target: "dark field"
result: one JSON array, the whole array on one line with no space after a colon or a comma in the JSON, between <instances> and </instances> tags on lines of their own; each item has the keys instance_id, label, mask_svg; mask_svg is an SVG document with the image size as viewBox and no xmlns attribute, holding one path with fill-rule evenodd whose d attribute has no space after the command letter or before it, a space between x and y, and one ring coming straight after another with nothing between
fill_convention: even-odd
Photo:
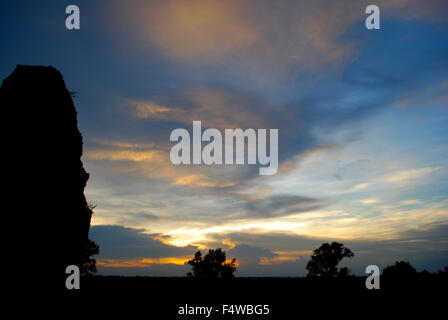
<instances>
[{"instance_id":1,"label":"dark field","mask_svg":"<svg viewBox=\"0 0 448 320\"><path fill-rule=\"evenodd\" d=\"M101 310L106 310L115 316L122 315L133 318L156 319L298 319L309 317L310 312L317 318L337 317L362 318L375 315L382 318L386 315L395 315L399 317L422 310L433 310L443 307L443 302L446 298L445 290L447 283L447 277L435 274L421 275L412 279L381 279L381 290L366 290L364 277L352 277L328 280L303 278L236 278L227 280L213 279L138 277L110 277L96 276L82 279L80 290L69 294L83 306L101 316ZM223 314L222 305L268 305L269 313L245 315L228 312ZM186 305L191 306L213 307L213 311L209 317L205 315L178 315L180 308Z\"/></svg>"}]
</instances>

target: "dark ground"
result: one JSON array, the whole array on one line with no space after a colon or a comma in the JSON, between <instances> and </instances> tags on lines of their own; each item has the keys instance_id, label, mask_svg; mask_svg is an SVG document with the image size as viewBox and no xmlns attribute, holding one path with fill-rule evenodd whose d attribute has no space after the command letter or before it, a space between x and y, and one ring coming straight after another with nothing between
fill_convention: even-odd
<instances>
[{"instance_id":1,"label":"dark ground","mask_svg":"<svg viewBox=\"0 0 448 320\"><path fill-rule=\"evenodd\" d=\"M358 318L372 317L387 318L396 317L400 319L421 312L434 312L438 309L443 309L446 302L447 278L436 274L431 274L410 279L392 280L381 279L381 290L366 290L364 277L353 277L329 280L301 278L237 278L225 280L214 279L136 277L110 277L96 276L82 279L81 289L76 292L69 292L66 297L68 301L76 301L78 311L85 310L86 314L103 316L106 312L116 317L124 316L128 319L138 318L149 319L281 319L324 318ZM223 304L262 305L269 305L269 315L252 315L222 314ZM186 305L193 306L213 306L214 311L210 317L178 314L179 307Z\"/></svg>"}]
</instances>

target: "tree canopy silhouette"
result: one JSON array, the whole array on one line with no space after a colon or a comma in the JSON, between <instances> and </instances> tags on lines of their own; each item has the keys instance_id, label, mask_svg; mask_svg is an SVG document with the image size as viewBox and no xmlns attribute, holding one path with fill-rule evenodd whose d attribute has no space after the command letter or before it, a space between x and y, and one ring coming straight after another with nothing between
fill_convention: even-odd
<instances>
[{"instance_id":1,"label":"tree canopy silhouette","mask_svg":"<svg viewBox=\"0 0 448 320\"><path fill-rule=\"evenodd\" d=\"M192 272L187 273L187 276L195 277L200 278L231 278L236 270L236 259L234 259L227 261L225 252L220 248L216 249L209 249L208 253L203 257L201 252L199 251L196 252L194 258L187 263L192 266Z\"/></svg>"},{"instance_id":2,"label":"tree canopy silhouette","mask_svg":"<svg viewBox=\"0 0 448 320\"><path fill-rule=\"evenodd\" d=\"M417 271L409 262L405 261L397 261L394 265L388 266L384 269L382 275L387 278L404 279L416 276L417 275Z\"/></svg>"},{"instance_id":3,"label":"tree canopy silhouette","mask_svg":"<svg viewBox=\"0 0 448 320\"><path fill-rule=\"evenodd\" d=\"M320 247L314 250L310 260L307 264L306 268L308 271L308 276L334 277L339 276L347 276L349 271L347 268L341 268L341 270L338 270L337 266L342 259L346 257L350 258L354 256L353 252L342 244L337 242L332 242L331 244L327 243L322 244Z\"/></svg>"},{"instance_id":4,"label":"tree canopy silhouette","mask_svg":"<svg viewBox=\"0 0 448 320\"><path fill-rule=\"evenodd\" d=\"M84 253L83 251L82 264L80 270L82 275L90 275L97 272L96 264L96 260L91 256L99 254L99 245L95 242L89 239L88 238L85 248Z\"/></svg>"}]
</instances>

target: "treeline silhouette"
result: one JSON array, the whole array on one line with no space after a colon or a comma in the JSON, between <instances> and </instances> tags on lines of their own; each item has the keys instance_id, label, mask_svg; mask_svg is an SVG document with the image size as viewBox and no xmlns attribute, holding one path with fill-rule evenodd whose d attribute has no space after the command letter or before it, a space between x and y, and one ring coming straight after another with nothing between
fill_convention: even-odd
<instances>
[{"instance_id":1,"label":"treeline silhouette","mask_svg":"<svg viewBox=\"0 0 448 320\"><path fill-rule=\"evenodd\" d=\"M350 275L350 270L346 267L338 268L339 263L345 258L351 258L355 256L352 250L337 242L325 243L313 251L309 261L306 266L308 272L307 278L335 279L336 278L342 279L350 276L357 277L354 275ZM204 257L200 251L196 252L193 259L189 260L187 263L192 266L192 272L187 273L187 277L198 278L207 278L211 279L222 278L232 278L237 268L236 265L237 258L227 260L225 251L221 248L209 249L207 254ZM397 261L394 265L390 265L384 268L381 275L387 282L396 282L411 281L416 278L429 278L432 274L425 270L419 273L408 261ZM441 278L446 277L448 266L434 274Z\"/></svg>"},{"instance_id":2,"label":"treeline silhouette","mask_svg":"<svg viewBox=\"0 0 448 320\"><path fill-rule=\"evenodd\" d=\"M97 275L85 278L83 284L83 296L86 302L101 298L106 301L108 305L127 305L126 314L131 310L135 314L144 313L149 307L152 314L165 319L190 319L177 313L180 306L211 306L218 309L223 305L269 305L270 311L269 316L240 317L243 319L299 319L309 312L318 319L343 316L348 318L357 317L367 314L371 317L391 316L400 318L413 313L416 307L430 306L432 311L442 306L448 284L448 272L447 268L436 273L418 272L407 262L399 261L385 268L380 278L380 289L367 290L366 285L366 276L349 275L341 273L341 268L331 276L325 275L315 275L303 277L237 277L226 272L224 277L219 271L234 260L223 259L224 251L212 248L210 258L219 252L220 259L207 259L207 254L199 260L197 252L192 260L192 273L184 277L101 276ZM232 314L220 315L211 319L240 319Z\"/></svg>"},{"instance_id":3,"label":"treeline silhouette","mask_svg":"<svg viewBox=\"0 0 448 320\"><path fill-rule=\"evenodd\" d=\"M270 309L270 316L241 317L245 319L297 319L299 315L303 315L305 309L317 318L351 317L363 315L382 317L386 313L391 317L403 318L408 313L412 314L415 307L430 306L432 311L442 305L448 283L448 267L433 274L426 271L418 272L409 262L399 261L385 268L380 277L380 289L366 289L366 276L351 275L347 268L338 266L343 259L352 257L356 254L339 242L323 244L314 250L307 265L308 275L304 277L235 277L237 259L227 259L223 248L210 249L204 256L199 250L188 263L193 270L184 277L96 276L85 278L84 285L85 301L95 300L99 295L122 305L125 300L136 313L144 312L147 305L162 318L173 319L187 319L176 313L180 306L199 306L210 305L218 309L224 304L245 305L268 305ZM236 319L235 314L220 315L211 319ZM147 301L156 302L152 304Z\"/></svg>"}]
</instances>

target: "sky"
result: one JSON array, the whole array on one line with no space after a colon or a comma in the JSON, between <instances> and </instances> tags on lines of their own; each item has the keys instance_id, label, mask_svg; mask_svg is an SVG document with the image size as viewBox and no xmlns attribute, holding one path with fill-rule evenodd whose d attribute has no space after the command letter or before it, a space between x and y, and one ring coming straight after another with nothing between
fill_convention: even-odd
<instances>
[{"instance_id":1,"label":"sky","mask_svg":"<svg viewBox=\"0 0 448 320\"><path fill-rule=\"evenodd\" d=\"M84 140L83 163L90 176L85 193L89 203L96 205L89 237L101 246L97 262L100 274L183 276L190 268L185 264L197 250L222 247L228 256L238 258L237 276L303 276L312 250L324 242L339 241L353 250L355 257L341 264L360 275L370 263L383 267L399 260L409 261L419 270L437 271L448 264L448 27L448 2L443 0L309 1L296 0L268 1L163 0L103 1L16 1L0 2L0 78L4 79L18 64L52 65L62 72L68 89L77 92L74 100L78 113L78 124ZM176 127L191 130L193 120L201 120L203 128L262 128L279 130L279 169L276 175L260 176L257 165L172 165L169 156L171 147L170 134ZM380 7L381 30L367 30L365 7L371 3ZM65 9L70 3L80 7L81 26L79 30L67 30Z\"/></svg>"}]
</instances>

